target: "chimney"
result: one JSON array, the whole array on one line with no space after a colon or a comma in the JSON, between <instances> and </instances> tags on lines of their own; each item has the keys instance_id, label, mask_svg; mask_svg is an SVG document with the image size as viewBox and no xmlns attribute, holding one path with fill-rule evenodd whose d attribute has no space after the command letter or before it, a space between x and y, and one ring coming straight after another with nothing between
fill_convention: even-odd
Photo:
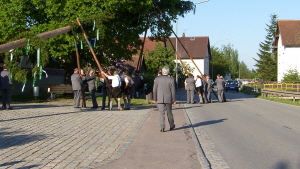
<instances>
[{"instance_id":1,"label":"chimney","mask_svg":"<svg viewBox=\"0 0 300 169\"><path fill-rule=\"evenodd\" d=\"M185 37L185 33L183 33L182 35L183 39Z\"/></svg>"}]
</instances>

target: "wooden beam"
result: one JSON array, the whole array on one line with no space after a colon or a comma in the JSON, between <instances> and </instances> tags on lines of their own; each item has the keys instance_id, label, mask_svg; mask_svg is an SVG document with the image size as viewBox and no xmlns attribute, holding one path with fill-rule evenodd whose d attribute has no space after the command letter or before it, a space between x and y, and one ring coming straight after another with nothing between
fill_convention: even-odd
<instances>
[{"instance_id":1,"label":"wooden beam","mask_svg":"<svg viewBox=\"0 0 300 169\"><path fill-rule=\"evenodd\" d=\"M0 45L0 53L8 52L10 50L25 46L26 46L27 40L28 39L24 38L15 41ZM66 33L72 30L70 26L66 26L66 27L61 28L46 32L36 35L42 39L46 39L62 34Z\"/></svg>"}]
</instances>

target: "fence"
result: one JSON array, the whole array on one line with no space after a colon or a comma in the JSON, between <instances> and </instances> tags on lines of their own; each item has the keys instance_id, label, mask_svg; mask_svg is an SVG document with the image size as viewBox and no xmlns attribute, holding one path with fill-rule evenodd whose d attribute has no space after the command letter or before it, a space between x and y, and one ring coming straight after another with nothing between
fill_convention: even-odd
<instances>
[{"instance_id":1,"label":"fence","mask_svg":"<svg viewBox=\"0 0 300 169\"><path fill-rule=\"evenodd\" d=\"M296 100L300 99L300 92L289 91L275 90L266 89L262 89L261 92L262 96L269 97L275 97L282 98L291 99L295 102Z\"/></svg>"},{"instance_id":2,"label":"fence","mask_svg":"<svg viewBox=\"0 0 300 169\"><path fill-rule=\"evenodd\" d=\"M249 83L244 86L255 88L253 89L270 89L274 90L291 91L298 91L299 93L300 89L300 83L274 83L276 82L272 83L261 83L258 82L254 83Z\"/></svg>"}]
</instances>

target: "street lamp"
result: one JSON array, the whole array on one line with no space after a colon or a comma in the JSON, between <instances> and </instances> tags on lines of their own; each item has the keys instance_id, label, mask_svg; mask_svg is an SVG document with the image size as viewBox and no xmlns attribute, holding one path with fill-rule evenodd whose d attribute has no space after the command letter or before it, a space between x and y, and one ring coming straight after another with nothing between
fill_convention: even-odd
<instances>
[{"instance_id":1,"label":"street lamp","mask_svg":"<svg viewBox=\"0 0 300 169\"><path fill-rule=\"evenodd\" d=\"M176 90L178 90L178 44L177 46L178 40L176 36L176 68L175 66L176 70L175 69L176 73ZM178 19L180 18L177 18L176 25L176 35L178 35Z\"/></svg>"},{"instance_id":2,"label":"street lamp","mask_svg":"<svg viewBox=\"0 0 300 169\"><path fill-rule=\"evenodd\" d=\"M178 55L177 57L178 51L178 40L176 36L176 53L177 51L176 58L176 71L175 69L176 73L176 89L178 89ZM176 35L178 35L178 22L179 18L177 18L176 25ZM210 0L204 0L206 1L202 1L194 4L199 4L204 3L209 1Z\"/></svg>"},{"instance_id":3,"label":"street lamp","mask_svg":"<svg viewBox=\"0 0 300 169\"><path fill-rule=\"evenodd\" d=\"M202 1L194 4L199 4L204 3L209 1L210 0L204 0L206 1Z\"/></svg>"}]
</instances>

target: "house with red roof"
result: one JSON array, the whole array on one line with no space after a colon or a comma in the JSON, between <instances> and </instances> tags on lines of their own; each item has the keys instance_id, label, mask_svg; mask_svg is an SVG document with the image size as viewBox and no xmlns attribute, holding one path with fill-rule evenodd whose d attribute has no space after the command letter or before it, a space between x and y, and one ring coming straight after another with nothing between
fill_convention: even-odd
<instances>
[{"instance_id":1,"label":"house with red roof","mask_svg":"<svg viewBox=\"0 0 300 169\"><path fill-rule=\"evenodd\" d=\"M210 45L208 36L187 37L183 36L178 38L177 42L177 46L176 43L176 38L171 36L170 40L171 42L167 41L167 46L172 44L177 47L178 54L181 59L183 63L189 64L190 68L194 68L193 72L189 72L194 75L195 78L198 75L204 74L209 75L209 65L211 58ZM195 63L201 72L201 74L198 70L195 65Z\"/></svg>"},{"instance_id":2,"label":"house with red roof","mask_svg":"<svg viewBox=\"0 0 300 169\"><path fill-rule=\"evenodd\" d=\"M171 48L172 44L176 50L177 47L178 54L183 63L187 64L192 68L194 68L193 72L189 72L192 73L195 77L198 75L205 74L209 75L209 65L211 57L209 38L209 37L205 36L189 37L182 36L184 37L179 37L176 44L176 37L170 37L170 42L169 39L166 43L166 46ZM145 71L144 62L144 58L142 57L141 59L142 61L140 65L138 64L139 56L138 54L132 56L132 60L126 61L124 63L136 68L137 69L141 71L139 72L143 72ZM143 56L149 52L150 51L154 50L157 43L160 43L165 44L162 42L152 41L148 38L146 38L145 41L143 53ZM198 70L195 65L195 63L201 72L201 74ZM179 57L178 59L178 64L180 64ZM192 58L194 62L193 64L192 60L189 58ZM145 38L141 38L142 41ZM175 50L174 53L175 55Z\"/></svg>"},{"instance_id":3,"label":"house with red roof","mask_svg":"<svg viewBox=\"0 0 300 169\"><path fill-rule=\"evenodd\" d=\"M286 74L289 70L293 70L296 69L299 73L300 71L300 20L278 20L277 23L277 29L275 39L275 43L274 50L277 51L278 70L277 71L277 81L280 82L283 80L284 74Z\"/></svg>"}]
</instances>

